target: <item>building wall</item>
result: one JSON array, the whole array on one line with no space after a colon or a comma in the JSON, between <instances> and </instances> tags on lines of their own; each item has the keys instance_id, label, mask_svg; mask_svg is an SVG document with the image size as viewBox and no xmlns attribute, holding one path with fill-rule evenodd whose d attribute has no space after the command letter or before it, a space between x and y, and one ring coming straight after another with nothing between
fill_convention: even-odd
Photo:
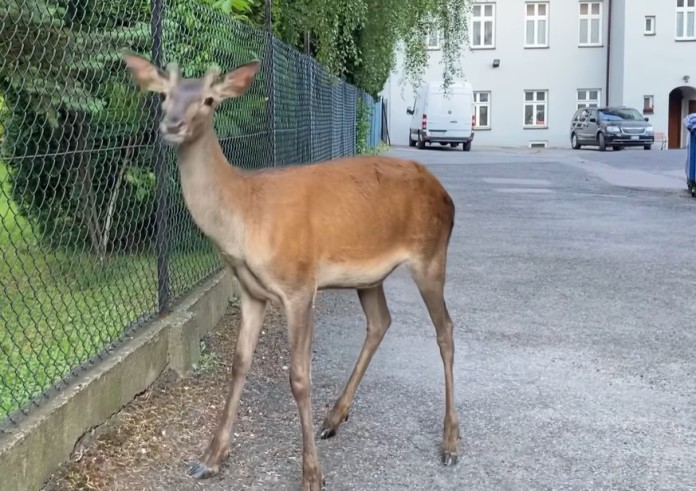
<instances>
[{"instance_id":1,"label":"building wall","mask_svg":"<svg viewBox=\"0 0 696 491\"><path fill-rule=\"evenodd\" d=\"M688 99L696 99L696 39L689 41L676 41L676 0L620 0L621 4L626 2L624 21L620 24L623 32L614 36L618 40L621 36L624 45L623 66L612 66L610 76L620 88L620 103L642 109L644 96L654 96L654 113L644 113L654 124L655 132L668 132L669 94L674 88L683 87L687 96L682 105L680 120L685 116L688 106ZM655 16L655 35L645 34L645 16ZM682 131L682 146L686 145L686 134ZM684 82L684 76L689 76L689 82Z\"/></svg>"},{"instance_id":2,"label":"building wall","mask_svg":"<svg viewBox=\"0 0 696 491\"><path fill-rule=\"evenodd\" d=\"M612 16L609 79L609 86L607 104L612 105L619 105L623 104L624 90L624 71L626 56L626 36L625 27L626 23L622 21L627 16L626 7L626 0L612 0L611 4ZM641 109L642 105L636 108Z\"/></svg>"},{"instance_id":3,"label":"building wall","mask_svg":"<svg viewBox=\"0 0 696 491\"><path fill-rule=\"evenodd\" d=\"M465 80L471 83L475 91L490 91L490 110L491 128L476 130L474 145L527 146L530 141L546 141L550 147L569 147L568 124L577 105L577 90L582 89L597 89L601 90L600 105L607 104L607 61L608 7L611 2L612 16L609 103L627 105L643 110L643 96L654 95L654 113L645 113L654 123L655 131L667 133L669 91L680 86L696 87L696 42L675 42L676 0L603 0L601 16L602 45L594 47L579 47L580 0L547 0L549 32L547 48L525 48L525 11L528 0L500 0L496 2L473 2L495 4L495 26L494 47L490 49L464 48L461 60ZM397 54L397 65L381 94L387 99L389 131L392 144L407 145L409 118L405 108L414 103L414 88L402 80L403 53L399 50ZM548 90L547 127L542 129L523 129L524 103L524 90ZM442 81L441 51L431 50L424 81ZM655 15L656 31L655 36L644 36L645 15ZM492 67L494 58L500 60L499 68ZM684 75L691 75L687 84L682 80Z\"/></svg>"},{"instance_id":4,"label":"building wall","mask_svg":"<svg viewBox=\"0 0 696 491\"><path fill-rule=\"evenodd\" d=\"M490 91L490 130L476 130L474 145L527 146L530 141L547 141L549 146L568 146L569 138L568 129L576 104L578 89L599 89L603 95L606 76L606 14L602 18L602 45L597 47L579 47L579 2L571 1L573 8L567 8L566 1L545 1L548 11L548 48L524 48L526 0L505 0L491 3L495 4L495 26L494 49L463 49L461 63L466 80L473 84L474 91ZM403 56L400 50L397 55L397 67L387 83L384 93L389 109L389 127L392 144L400 145L407 144L409 117L405 112L406 107L413 104L413 89L410 85L402 86L401 73ZM542 129L523 129L524 90L548 90L547 127ZM424 78L428 81L440 81L442 76L441 52L433 49ZM501 60L498 69L492 66L494 58Z\"/></svg>"}]
</instances>

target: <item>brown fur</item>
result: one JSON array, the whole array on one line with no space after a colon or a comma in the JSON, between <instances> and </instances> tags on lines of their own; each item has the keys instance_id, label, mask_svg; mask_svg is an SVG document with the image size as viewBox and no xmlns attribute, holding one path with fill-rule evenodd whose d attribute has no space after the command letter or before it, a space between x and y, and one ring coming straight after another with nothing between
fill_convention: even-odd
<instances>
[{"instance_id":1,"label":"brown fur","mask_svg":"<svg viewBox=\"0 0 696 491\"><path fill-rule=\"evenodd\" d=\"M291 354L290 382L301 419L303 440L303 490L318 491L324 482L316 451L310 408L311 375L310 364L313 333L312 305L317 291L329 288L356 288L367 322L367 335L351 378L323 423L320 438L332 437L346 418L356 389L391 322L382 283L394 269L404 264L411 272L435 326L445 371L446 394L442 457L446 466L459 460L459 424L454 405L452 324L444 300L447 249L454 224L455 205L446 190L426 167L413 161L389 157L351 157L318 164L252 171L239 170L227 163L213 130L212 118L215 106L225 98L242 96L252 82L259 65L254 61L225 74L220 82L215 71L200 79L179 79L175 65L166 73L135 54L124 53L124 59L136 82L143 88L165 94L164 115L160 128L163 136L177 146L183 196L195 223L217 248L238 283L242 318L233 367L232 386L217 429L204 456L187 471L197 479L214 475L229 451L229 443L239 401L268 302L277 302L286 310Z\"/></svg>"}]
</instances>

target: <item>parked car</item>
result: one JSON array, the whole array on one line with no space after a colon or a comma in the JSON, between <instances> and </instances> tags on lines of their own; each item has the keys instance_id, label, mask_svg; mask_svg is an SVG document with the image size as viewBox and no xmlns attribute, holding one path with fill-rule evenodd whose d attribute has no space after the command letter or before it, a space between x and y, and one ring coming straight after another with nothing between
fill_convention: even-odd
<instances>
[{"instance_id":1,"label":"parked car","mask_svg":"<svg viewBox=\"0 0 696 491\"><path fill-rule=\"evenodd\" d=\"M654 130L652 124L635 108L623 106L609 106L597 108L580 108L574 114L570 126L570 133L571 145L573 149L580 149L583 145L598 146L600 151L605 151L608 146L620 151L623 147L634 146L642 146L646 150L650 150L654 140Z\"/></svg>"},{"instance_id":2,"label":"parked car","mask_svg":"<svg viewBox=\"0 0 696 491\"><path fill-rule=\"evenodd\" d=\"M440 83L426 83L418 90L413 109L408 107L406 113L412 116L409 128L409 146L416 146L420 149L424 148L426 144L438 143L444 146L448 144L452 147L458 147L461 143L464 151L470 151L474 135L473 131L474 121L473 90L470 83L451 84L449 92L446 96Z\"/></svg>"}]
</instances>

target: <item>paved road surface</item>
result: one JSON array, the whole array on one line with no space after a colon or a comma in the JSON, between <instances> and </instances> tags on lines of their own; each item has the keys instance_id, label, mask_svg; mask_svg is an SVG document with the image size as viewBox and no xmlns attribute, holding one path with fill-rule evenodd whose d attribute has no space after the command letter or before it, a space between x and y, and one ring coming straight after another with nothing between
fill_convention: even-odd
<instances>
[{"instance_id":1,"label":"paved road surface","mask_svg":"<svg viewBox=\"0 0 696 491\"><path fill-rule=\"evenodd\" d=\"M696 489L696 202L684 190L684 152L630 150L619 152L486 150L475 147L471 153L447 149L395 149L391 153L424 160L441 179L455 199L457 220L451 244L446 295L455 325L456 348L455 375L457 407L461 420L461 463L452 469L441 466L438 456L444 410L444 376L434 331L414 284L404 271L397 271L385 287L394 322L362 382L350 415L335 438L317 443L328 489L338 491L455 490ZM137 453L128 464L113 471L117 489L188 490L297 490L300 476L300 425L286 375L287 351L272 344L285 335L277 328L257 348L254 373L247 381L230 459L216 479L195 483L184 476L183 452L196 455L210 437L195 422L219 414L204 394L194 400L176 395L174 409L154 408L146 418L169 418L184 440L165 462ZM324 293L319 295L313 376L313 407L316 429L350 375L364 338L364 320L354 291ZM225 383L204 378L191 382L205 394L212 391L220 401ZM116 436L127 447L137 444Z\"/></svg>"},{"instance_id":2,"label":"paved road surface","mask_svg":"<svg viewBox=\"0 0 696 491\"><path fill-rule=\"evenodd\" d=\"M396 273L385 286L394 321L362 384L349 421L342 426L338 437L318 444L331 490L453 489L693 489L696 485L696 265L696 201L686 194L684 177L685 152L629 150L619 152L575 151L494 151L418 150L402 148L391 153L427 162L451 192L457 206L457 219L450 252L447 297L456 328L455 379L462 434L462 462L455 468L443 468L437 461L444 402L442 367L434 333L414 285L404 272ZM335 307L319 323L313 372L318 400L332 400L346 379L364 338L355 294L344 292L324 296Z\"/></svg>"}]
</instances>

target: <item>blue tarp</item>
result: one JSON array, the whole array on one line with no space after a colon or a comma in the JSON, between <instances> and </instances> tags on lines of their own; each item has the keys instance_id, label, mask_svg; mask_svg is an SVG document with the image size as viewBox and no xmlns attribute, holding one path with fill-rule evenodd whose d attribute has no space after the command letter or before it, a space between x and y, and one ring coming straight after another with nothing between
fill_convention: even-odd
<instances>
[{"instance_id":1,"label":"blue tarp","mask_svg":"<svg viewBox=\"0 0 696 491\"><path fill-rule=\"evenodd\" d=\"M686 116L683 121L684 126L691 132L692 132L696 131L696 113L693 113Z\"/></svg>"}]
</instances>

